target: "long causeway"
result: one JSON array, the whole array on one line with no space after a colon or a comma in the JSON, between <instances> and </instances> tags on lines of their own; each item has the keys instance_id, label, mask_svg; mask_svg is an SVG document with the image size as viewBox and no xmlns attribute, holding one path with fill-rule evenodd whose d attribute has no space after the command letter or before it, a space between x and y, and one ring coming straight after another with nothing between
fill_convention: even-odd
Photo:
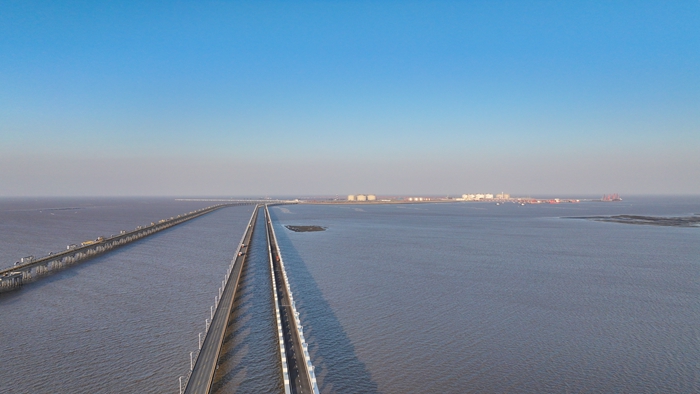
<instances>
[{"instance_id":1,"label":"long causeway","mask_svg":"<svg viewBox=\"0 0 700 394\"><path fill-rule=\"evenodd\" d=\"M185 385L184 394L208 394L211 389L215 372L218 365L218 361L223 342L228 320L231 313L243 266L247 258L247 253L254 230L259 207L254 210L229 271L226 282L220 292L217 305L203 342Z\"/></svg>"},{"instance_id":2,"label":"long causeway","mask_svg":"<svg viewBox=\"0 0 700 394\"><path fill-rule=\"evenodd\" d=\"M280 251L269 214L268 206L259 205L254 211L235 256L229 268L225 282L219 290L215 305L212 309L211 323L207 322L203 341L200 333L199 349L190 354L190 370L187 376L180 377L180 394L207 394L211 393L228 322L230 318L242 271L247 259L247 254L254 231L258 212L264 209L267 246L271 276L271 291L273 295L273 308L278 340L279 372L284 380L284 394L319 394L314 368L311 362L303 331Z\"/></svg>"},{"instance_id":3,"label":"long causeway","mask_svg":"<svg viewBox=\"0 0 700 394\"><path fill-rule=\"evenodd\" d=\"M278 329L278 336L283 376L285 388L285 394L319 394L314 368L311 362L304 336L303 330L295 304L274 230L267 205L265 206L266 224L268 243L268 254L272 272L272 283L274 295L273 299L275 303L274 307Z\"/></svg>"},{"instance_id":4,"label":"long causeway","mask_svg":"<svg viewBox=\"0 0 700 394\"><path fill-rule=\"evenodd\" d=\"M0 292L18 289L25 283L45 276L79 262L91 258L120 246L127 244L222 208L239 205L251 205L255 202L242 202L238 203L220 204L201 209L144 226L139 226L133 231L123 231L119 234L106 238L100 237L93 241L85 242L80 246L74 245L69 245L66 250L36 259L32 256L26 257L11 267L0 270Z\"/></svg>"}]
</instances>

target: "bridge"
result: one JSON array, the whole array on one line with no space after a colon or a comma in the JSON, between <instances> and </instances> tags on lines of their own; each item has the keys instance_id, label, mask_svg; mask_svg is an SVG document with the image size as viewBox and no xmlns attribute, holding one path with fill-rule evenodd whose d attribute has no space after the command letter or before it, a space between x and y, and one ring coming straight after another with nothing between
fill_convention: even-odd
<instances>
[{"instance_id":1,"label":"bridge","mask_svg":"<svg viewBox=\"0 0 700 394\"><path fill-rule=\"evenodd\" d=\"M47 256L39 258L32 256L25 257L11 267L0 270L0 292L15 290L25 284L77 263L91 258L113 249L127 244L172 227L225 207L257 204L259 201L251 200L232 203L214 205L170 218L150 223L150 225L140 226L131 231L122 231L118 234L106 238L99 237L93 241L87 241L79 245L68 245L66 250L56 253L52 253Z\"/></svg>"},{"instance_id":2,"label":"bridge","mask_svg":"<svg viewBox=\"0 0 700 394\"><path fill-rule=\"evenodd\" d=\"M303 328L301 324L287 276L282 257L267 206L265 206L267 238L268 242L268 254L271 267L274 296L274 306L278 331L278 338L280 350L285 388L285 394L319 394L315 373L310 357L303 333Z\"/></svg>"},{"instance_id":3,"label":"bridge","mask_svg":"<svg viewBox=\"0 0 700 394\"><path fill-rule=\"evenodd\" d=\"M312 364L284 264L268 209L269 205L297 203L294 201L261 201L249 200L215 205L164 220L105 238L100 237L93 241L84 242L81 246L71 245L64 251L36 259L32 256L24 258L12 267L0 270L0 292L19 288L25 283L90 258L222 208L239 205L256 205L236 252L229 266L210 310L211 317L205 321L205 331L199 334L198 349L190 353L190 369L186 375L179 378L180 394L210 394L230 316L233 311L234 301L259 212L264 209L268 257L271 275L270 282L273 299L273 311L277 331L280 373L283 381L285 394L319 394L314 368Z\"/></svg>"},{"instance_id":4,"label":"bridge","mask_svg":"<svg viewBox=\"0 0 700 394\"><path fill-rule=\"evenodd\" d=\"M199 339L199 350L190 354L190 373L185 377L180 379L180 392L191 394L205 394L210 392L215 371L218 366L218 360L223 342L227 323L231 313L243 266L247 258L247 250L250 244L260 206L256 206L227 273L226 277L215 298L215 304L212 310L211 321L207 321L204 340Z\"/></svg>"},{"instance_id":5,"label":"bridge","mask_svg":"<svg viewBox=\"0 0 700 394\"><path fill-rule=\"evenodd\" d=\"M226 325L230 317L242 270L247 258L247 253L255 227L258 210L264 209L265 215L267 246L271 275L271 286L273 294L273 303L277 332L281 371L285 394L319 394L314 368L311 362L301 323L297 312L279 248L267 205L257 206L252 215L234 258L229 267L226 277L218 291L219 296L215 298L215 304L211 310L211 323L208 318L205 323L204 341L200 332L199 346L197 350L190 353L190 370L187 375L179 378L180 394L210 394L226 330Z\"/></svg>"}]
</instances>

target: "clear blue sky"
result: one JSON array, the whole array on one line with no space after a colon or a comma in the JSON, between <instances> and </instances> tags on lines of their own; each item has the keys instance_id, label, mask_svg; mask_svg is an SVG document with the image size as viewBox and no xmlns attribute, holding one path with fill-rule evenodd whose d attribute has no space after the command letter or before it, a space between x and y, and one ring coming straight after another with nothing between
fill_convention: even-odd
<instances>
[{"instance_id":1,"label":"clear blue sky","mask_svg":"<svg viewBox=\"0 0 700 394\"><path fill-rule=\"evenodd\" d=\"M135 1L23 1L0 1L0 196L27 195L249 195L374 193L379 194L452 194L505 191L514 194L575 194L626 193L700 194L700 1L458 1L249 1Z\"/></svg>"}]
</instances>

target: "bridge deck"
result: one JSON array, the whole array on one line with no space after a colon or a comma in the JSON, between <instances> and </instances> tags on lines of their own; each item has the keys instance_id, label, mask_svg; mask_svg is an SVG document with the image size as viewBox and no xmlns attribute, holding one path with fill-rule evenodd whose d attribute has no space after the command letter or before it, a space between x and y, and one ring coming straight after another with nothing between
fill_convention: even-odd
<instances>
[{"instance_id":1,"label":"bridge deck","mask_svg":"<svg viewBox=\"0 0 700 394\"><path fill-rule=\"evenodd\" d=\"M318 394L315 376L308 354L296 311L293 299L287 279L276 238L267 207L265 211L266 217L266 228L268 235L268 245L271 262L273 269L275 292L282 329L284 348L284 360L287 368L289 383L289 391L294 394Z\"/></svg>"},{"instance_id":2,"label":"bridge deck","mask_svg":"<svg viewBox=\"0 0 700 394\"><path fill-rule=\"evenodd\" d=\"M259 207L256 207L253 213L242 242L236 254L232 270L225 286L220 300L194 367L187 383L184 393L189 394L208 394L211 389L215 372L225 333L227 324L232 308L243 266L247 257L248 248L254 230Z\"/></svg>"}]
</instances>

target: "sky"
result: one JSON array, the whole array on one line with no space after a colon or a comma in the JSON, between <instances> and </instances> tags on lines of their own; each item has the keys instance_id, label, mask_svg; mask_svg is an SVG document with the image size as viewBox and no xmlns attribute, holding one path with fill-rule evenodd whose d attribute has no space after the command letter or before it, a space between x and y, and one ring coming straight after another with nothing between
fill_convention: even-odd
<instances>
[{"instance_id":1,"label":"sky","mask_svg":"<svg viewBox=\"0 0 700 394\"><path fill-rule=\"evenodd\" d=\"M505 192L515 195L700 194L700 1L99 1L0 1L0 196L220 196L377 194L382 195L452 195Z\"/></svg>"}]
</instances>

